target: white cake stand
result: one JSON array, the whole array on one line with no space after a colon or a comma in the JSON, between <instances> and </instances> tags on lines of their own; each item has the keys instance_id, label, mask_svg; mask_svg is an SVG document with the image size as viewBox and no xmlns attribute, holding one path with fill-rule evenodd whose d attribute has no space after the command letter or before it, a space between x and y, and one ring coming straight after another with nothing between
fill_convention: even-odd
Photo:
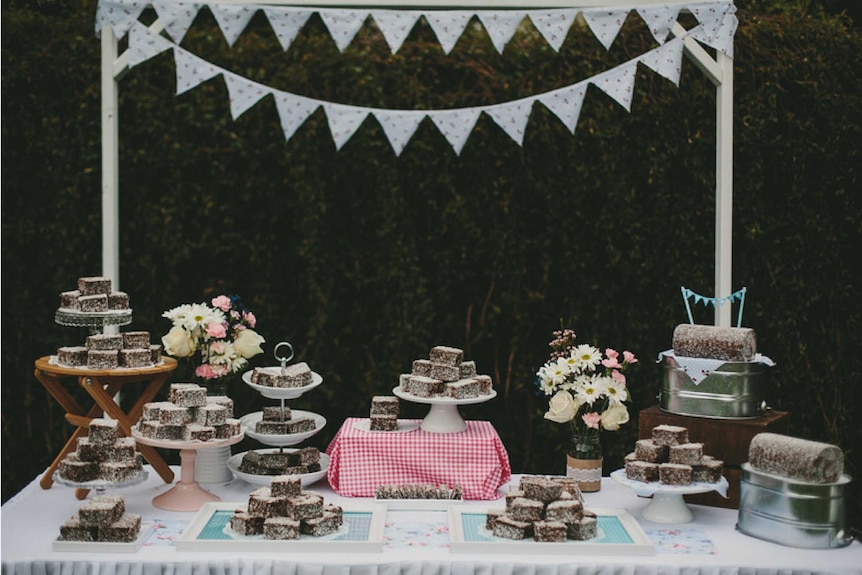
<instances>
[{"instance_id":1,"label":"white cake stand","mask_svg":"<svg viewBox=\"0 0 862 575\"><path fill-rule=\"evenodd\" d=\"M429 412L423 420L420 426L422 430L434 433L457 433L466 430L467 424L460 414L458 408L459 406L483 403L496 397L496 391L492 389L490 394L482 395L473 398L457 399L446 397L421 397L403 391L398 386L392 389L393 394L403 400L421 404L427 404L431 406Z\"/></svg>"},{"instance_id":2,"label":"white cake stand","mask_svg":"<svg viewBox=\"0 0 862 575\"><path fill-rule=\"evenodd\" d=\"M722 496L727 497L728 481L723 475L717 483L698 482L682 486L665 485L658 482L648 483L627 479L624 468L611 472L611 477L619 483L631 489L639 496L652 498L651 502L642 512L643 518L656 523L686 523L692 521L694 515L684 499L684 495L718 491Z\"/></svg>"},{"instance_id":3,"label":"white cake stand","mask_svg":"<svg viewBox=\"0 0 862 575\"><path fill-rule=\"evenodd\" d=\"M255 431L256 423L262 420L263 413L260 411L251 413L244 416L240 419L245 435L266 445L280 447L296 445L318 433L326 424L326 419L322 416L312 412L297 410L292 410L292 417L296 418L305 417L311 418L315 424L314 430L290 434L275 434L259 433ZM284 411L284 406L282 401L282 414Z\"/></svg>"},{"instance_id":4,"label":"white cake stand","mask_svg":"<svg viewBox=\"0 0 862 575\"><path fill-rule=\"evenodd\" d=\"M197 511L207 502L214 502L221 501L219 497L202 488L195 479L195 460L198 450L225 447L238 443L245 437L242 432L230 438L205 442L199 441L185 441L152 439L139 434L137 428L132 427L132 435L138 443L155 447L179 450L181 462L181 476L179 481L170 489L164 493L155 497L152 502L155 507L172 511Z\"/></svg>"},{"instance_id":5,"label":"white cake stand","mask_svg":"<svg viewBox=\"0 0 862 575\"><path fill-rule=\"evenodd\" d=\"M69 480L61 476L58 470L54 472L53 477L55 482L68 487L72 487L78 489L93 490L100 495L110 490L134 486L144 482L149 476L148 470L141 469L125 480L118 482L111 482L101 479L82 482L77 482Z\"/></svg>"}]
</instances>

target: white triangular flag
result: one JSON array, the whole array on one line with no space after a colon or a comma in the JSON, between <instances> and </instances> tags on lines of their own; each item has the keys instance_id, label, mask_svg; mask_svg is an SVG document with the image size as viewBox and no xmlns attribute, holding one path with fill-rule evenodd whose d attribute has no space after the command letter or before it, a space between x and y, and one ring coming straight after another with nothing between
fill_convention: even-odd
<instances>
[{"instance_id":1,"label":"white triangular flag","mask_svg":"<svg viewBox=\"0 0 862 575\"><path fill-rule=\"evenodd\" d=\"M229 46L233 46L238 37L242 33L257 10L255 6L231 4L210 3L208 5Z\"/></svg>"},{"instance_id":2,"label":"white triangular flag","mask_svg":"<svg viewBox=\"0 0 862 575\"><path fill-rule=\"evenodd\" d=\"M714 37L721 26L729 5L712 2L689 3L686 6L702 27L698 33L702 37L698 39L708 44Z\"/></svg>"},{"instance_id":3,"label":"white triangular flag","mask_svg":"<svg viewBox=\"0 0 862 575\"><path fill-rule=\"evenodd\" d=\"M582 11L584 18L593 33L606 49L610 48L623 25L630 9L624 8L621 9L590 9Z\"/></svg>"},{"instance_id":4,"label":"white triangular flag","mask_svg":"<svg viewBox=\"0 0 862 575\"><path fill-rule=\"evenodd\" d=\"M637 58L640 62L662 76L671 81L677 86L679 86L683 56L684 45L683 38L675 38L664 45L648 52Z\"/></svg>"},{"instance_id":5,"label":"white triangular flag","mask_svg":"<svg viewBox=\"0 0 862 575\"><path fill-rule=\"evenodd\" d=\"M137 21L132 27L129 33L128 48L128 67L132 68L140 63L150 59L161 53L174 47L174 44L167 39L158 34L152 33L147 27Z\"/></svg>"},{"instance_id":6,"label":"white triangular flag","mask_svg":"<svg viewBox=\"0 0 862 575\"><path fill-rule=\"evenodd\" d=\"M545 12L530 13L529 17L536 29L540 32L547 42L555 51L559 51L577 15L577 10L552 10Z\"/></svg>"},{"instance_id":7,"label":"white triangular flag","mask_svg":"<svg viewBox=\"0 0 862 575\"><path fill-rule=\"evenodd\" d=\"M116 37L121 38L127 33L138 20L140 15L147 6L146 0L123 1L109 0L100 0L97 6L96 19L96 36L100 37L101 30L104 25L110 24Z\"/></svg>"},{"instance_id":8,"label":"white triangular flag","mask_svg":"<svg viewBox=\"0 0 862 575\"><path fill-rule=\"evenodd\" d=\"M717 32L710 46L732 58L734 55L734 39L738 24L738 19L733 11L729 11L725 16L720 27Z\"/></svg>"},{"instance_id":9,"label":"white triangular flag","mask_svg":"<svg viewBox=\"0 0 862 575\"><path fill-rule=\"evenodd\" d=\"M337 151L343 146L358 129L369 113L369 109L332 103L322 103Z\"/></svg>"},{"instance_id":10,"label":"white triangular flag","mask_svg":"<svg viewBox=\"0 0 862 575\"><path fill-rule=\"evenodd\" d=\"M407 10L403 11L399 10L373 10L371 15L383 35L393 54L397 52L415 25L421 15L421 12Z\"/></svg>"},{"instance_id":11,"label":"white triangular flag","mask_svg":"<svg viewBox=\"0 0 862 575\"><path fill-rule=\"evenodd\" d=\"M213 65L198 57L193 55L182 49L175 47L174 49L177 85L177 96L214 77L221 73L220 69Z\"/></svg>"},{"instance_id":12,"label":"white triangular flag","mask_svg":"<svg viewBox=\"0 0 862 575\"><path fill-rule=\"evenodd\" d=\"M482 109L480 108L463 108L459 109L427 113L441 133L452 146L456 154L459 155L477 121Z\"/></svg>"},{"instance_id":13,"label":"white triangular flag","mask_svg":"<svg viewBox=\"0 0 862 575\"><path fill-rule=\"evenodd\" d=\"M481 11L476 14L484 27L497 51L502 54L506 44L510 41L520 24L526 16L526 12L520 11Z\"/></svg>"},{"instance_id":14,"label":"white triangular flag","mask_svg":"<svg viewBox=\"0 0 862 575\"><path fill-rule=\"evenodd\" d=\"M498 105L486 107L482 110L491 117L519 146L523 145L523 141L527 123L531 114L534 98L530 97Z\"/></svg>"},{"instance_id":15,"label":"white triangular flag","mask_svg":"<svg viewBox=\"0 0 862 575\"><path fill-rule=\"evenodd\" d=\"M473 12L463 11L428 11L423 14L434 32L445 54L450 53L463 33L472 16Z\"/></svg>"},{"instance_id":16,"label":"white triangular flag","mask_svg":"<svg viewBox=\"0 0 862 575\"><path fill-rule=\"evenodd\" d=\"M322 9L318 11L331 36L342 53L352 41L359 30L362 26L369 15L369 11L346 10L334 9Z\"/></svg>"},{"instance_id":17,"label":"white triangular flag","mask_svg":"<svg viewBox=\"0 0 862 575\"><path fill-rule=\"evenodd\" d=\"M578 121L584 99L589 82L585 81L574 85L558 89L538 96L537 100L545 106L558 117L567 128L570 133L574 134Z\"/></svg>"},{"instance_id":18,"label":"white triangular flag","mask_svg":"<svg viewBox=\"0 0 862 575\"><path fill-rule=\"evenodd\" d=\"M634 60L620 65L606 72L591 78L589 81L619 103L628 111L630 111L637 70L636 60Z\"/></svg>"},{"instance_id":19,"label":"white triangular flag","mask_svg":"<svg viewBox=\"0 0 862 575\"><path fill-rule=\"evenodd\" d=\"M637 11L655 39L658 43L663 44L667 38L673 25L677 20L681 5L661 5L652 7L638 7Z\"/></svg>"},{"instance_id":20,"label":"white triangular flag","mask_svg":"<svg viewBox=\"0 0 862 575\"><path fill-rule=\"evenodd\" d=\"M263 10L269 21L271 26L279 41L283 49L287 50L314 11L309 9L291 8L264 7Z\"/></svg>"},{"instance_id":21,"label":"white triangular flag","mask_svg":"<svg viewBox=\"0 0 862 575\"><path fill-rule=\"evenodd\" d=\"M152 0L152 4L167 32L176 44L180 43L194 20L202 4L196 3L176 2L172 0Z\"/></svg>"},{"instance_id":22,"label":"white triangular flag","mask_svg":"<svg viewBox=\"0 0 862 575\"><path fill-rule=\"evenodd\" d=\"M299 127L316 111L320 104L319 101L310 99L302 96L283 92L274 92L276 106L285 138L288 142Z\"/></svg>"},{"instance_id":23,"label":"white triangular flag","mask_svg":"<svg viewBox=\"0 0 862 575\"><path fill-rule=\"evenodd\" d=\"M397 157L398 157L416 131L426 114L424 111L402 110L388 110L376 109L371 112L380 124L390 143Z\"/></svg>"},{"instance_id":24,"label":"white triangular flag","mask_svg":"<svg viewBox=\"0 0 862 575\"><path fill-rule=\"evenodd\" d=\"M223 74L228 90L232 117L235 120L265 96L273 92L270 88L262 84L257 83L232 73L224 71Z\"/></svg>"}]
</instances>

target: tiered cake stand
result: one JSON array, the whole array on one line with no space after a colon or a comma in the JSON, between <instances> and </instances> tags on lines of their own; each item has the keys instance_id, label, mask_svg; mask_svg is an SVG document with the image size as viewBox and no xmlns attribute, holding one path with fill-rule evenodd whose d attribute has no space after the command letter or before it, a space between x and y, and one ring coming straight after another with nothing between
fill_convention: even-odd
<instances>
[{"instance_id":1,"label":"tiered cake stand","mask_svg":"<svg viewBox=\"0 0 862 575\"><path fill-rule=\"evenodd\" d=\"M496 391L492 389L490 394L477 396L473 398L457 399L446 397L423 397L404 392L398 386L392 389L392 393L399 398L410 402L430 405L429 411L420 426L422 430L434 433L457 433L466 430L467 426L459 411L459 406L483 403L496 397Z\"/></svg>"},{"instance_id":2,"label":"tiered cake stand","mask_svg":"<svg viewBox=\"0 0 862 575\"><path fill-rule=\"evenodd\" d=\"M199 441L185 441L152 439L139 434L136 426L132 430L132 435L138 443L154 447L179 450L181 462L181 473L180 480L168 491L155 497L152 502L155 507L162 509L174 511L197 511L207 502L214 502L221 501L219 497L202 488L195 479L195 460L198 450L230 446L239 442L245 437L242 432L230 438L205 442Z\"/></svg>"},{"instance_id":3,"label":"tiered cake stand","mask_svg":"<svg viewBox=\"0 0 862 575\"><path fill-rule=\"evenodd\" d=\"M87 327L90 331L91 335L101 333L105 326L122 326L129 325L132 321L132 309L115 310L100 312L82 312L77 310L64 308L58 308L55 313L55 323L65 326L72 327Z\"/></svg>"},{"instance_id":4,"label":"tiered cake stand","mask_svg":"<svg viewBox=\"0 0 862 575\"><path fill-rule=\"evenodd\" d=\"M260 453L283 452L295 451L295 449L284 450L285 447L297 445L321 431L326 424L326 419L320 415L309 411L291 410L293 417L308 417L314 420L315 428L311 431L289 434L269 434L256 432L256 423L262 419L262 411L250 413L240 419L245 434L265 445L273 446L274 449L259 450ZM252 371L247 371L242 376L243 381L266 398L279 400L283 416L286 400L299 398L305 393L317 387L323 382L323 378L316 372L312 372L312 383L302 387L292 388L280 388L258 385L251 381ZM241 453L232 456L228 461L228 468L238 477L254 485L269 486L272 476L247 473L241 470L240 466L245 453ZM320 453L321 471L299 475L303 486L316 482L328 473L329 457L324 453ZM274 356L280 363L279 367L284 369L294 355L292 346L286 342L281 342L274 347ZM283 349L287 351L283 354L279 351Z\"/></svg>"}]
</instances>

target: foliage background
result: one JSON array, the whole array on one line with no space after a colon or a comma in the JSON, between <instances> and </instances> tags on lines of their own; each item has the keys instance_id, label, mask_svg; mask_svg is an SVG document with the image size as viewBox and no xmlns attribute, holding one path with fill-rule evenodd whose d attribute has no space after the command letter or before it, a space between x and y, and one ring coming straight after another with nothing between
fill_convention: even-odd
<instances>
[{"instance_id":1,"label":"foliage background","mask_svg":"<svg viewBox=\"0 0 862 575\"><path fill-rule=\"evenodd\" d=\"M646 69L640 70L631 114L591 87L574 136L545 109L535 107L522 148L483 116L459 157L427 120L400 157L395 157L376 122L370 120L336 153L320 110L286 143L271 99L232 121L225 88L220 78L177 97L172 59L164 54L132 70L120 83L121 264L119 286L131 295L135 329L149 330L156 341L169 327L161 312L180 303L206 300L221 292L241 295L257 314L267 353L256 365L269 364L273 344L287 339L326 382L294 405L325 414L330 424L307 444L325 448L345 417L364 415L372 394L388 393L411 362L437 343L458 346L496 381L497 399L464 409L466 417L493 421L505 442L515 472L562 473L567 428L542 419L544 405L533 389L534 371L546 360L551 331L562 323L576 329L582 341L634 351L642 360L630 377L633 423L605 439L606 473L618 467L637 437L636 413L656 402L661 375L653 359L670 344L673 327L686 320L680 285L708 295L713 285L714 185L714 87L686 60L679 89ZM860 436L860 264L859 146L862 133L862 75L856 62L862 38L850 20L799 1L775 10L770 2L740 2L735 64L734 287L748 286L744 323L757 331L760 349L776 361L767 400L772 407L792 412L791 433L840 445L847 455L847 472L858 475ZM2 291L2 501L45 470L72 430L33 375L33 361L63 345L81 344L86 334L53 323L59 292L73 288L77 277L101 273L99 43L93 33L94 0L4 4L2 24ZM382 107L444 108L494 103L568 85L642 52L652 39L633 17L607 55L587 31L574 31L557 55L526 25L500 57L476 25L449 55L443 55L427 26L416 29L398 55L391 55L378 31L367 25L351 48L340 55L316 18L284 53L260 16L231 50L226 46L210 14L203 12L183 46L226 68L282 90L339 102ZM230 388L240 413L256 410L266 401L238 381ZM404 403L405 416L422 417L426 408ZM859 518L859 486L853 483L853 518ZM711 323L711 311L698 309L700 322ZM256 446L247 440L234 451Z\"/></svg>"}]
</instances>

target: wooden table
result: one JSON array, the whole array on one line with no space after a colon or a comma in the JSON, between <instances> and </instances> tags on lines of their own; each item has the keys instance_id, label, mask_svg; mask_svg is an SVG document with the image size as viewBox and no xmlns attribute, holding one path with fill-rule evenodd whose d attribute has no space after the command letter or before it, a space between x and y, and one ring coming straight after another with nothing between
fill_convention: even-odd
<instances>
[{"instance_id":1,"label":"wooden table","mask_svg":"<svg viewBox=\"0 0 862 575\"><path fill-rule=\"evenodd\" d=\"M104 370L61 366L51 362L50 355L35 360L35 376L66 412L65 419L77 428L39 482L42 489L50 489L54 482L53 474L62 459L76 448L78 438L86 435L92 419L105 415L117 420L119 429L125 436L132 437L131 428L140 418L144 405L153 400L169 376L177 368L177 361L171 358L164 358L161 364L143 368L121 368ZM143 445L137 445L141 454L166 483L173 483L174 473L154 447ZM124 412L114 398L127 383L145 382L136 401L128 412ZM66 381L74 378L95 402L86 411L66 387ZM88 489L76 489L76 497L81 500L87 496Z\"/></svg>"}]
</instances>

